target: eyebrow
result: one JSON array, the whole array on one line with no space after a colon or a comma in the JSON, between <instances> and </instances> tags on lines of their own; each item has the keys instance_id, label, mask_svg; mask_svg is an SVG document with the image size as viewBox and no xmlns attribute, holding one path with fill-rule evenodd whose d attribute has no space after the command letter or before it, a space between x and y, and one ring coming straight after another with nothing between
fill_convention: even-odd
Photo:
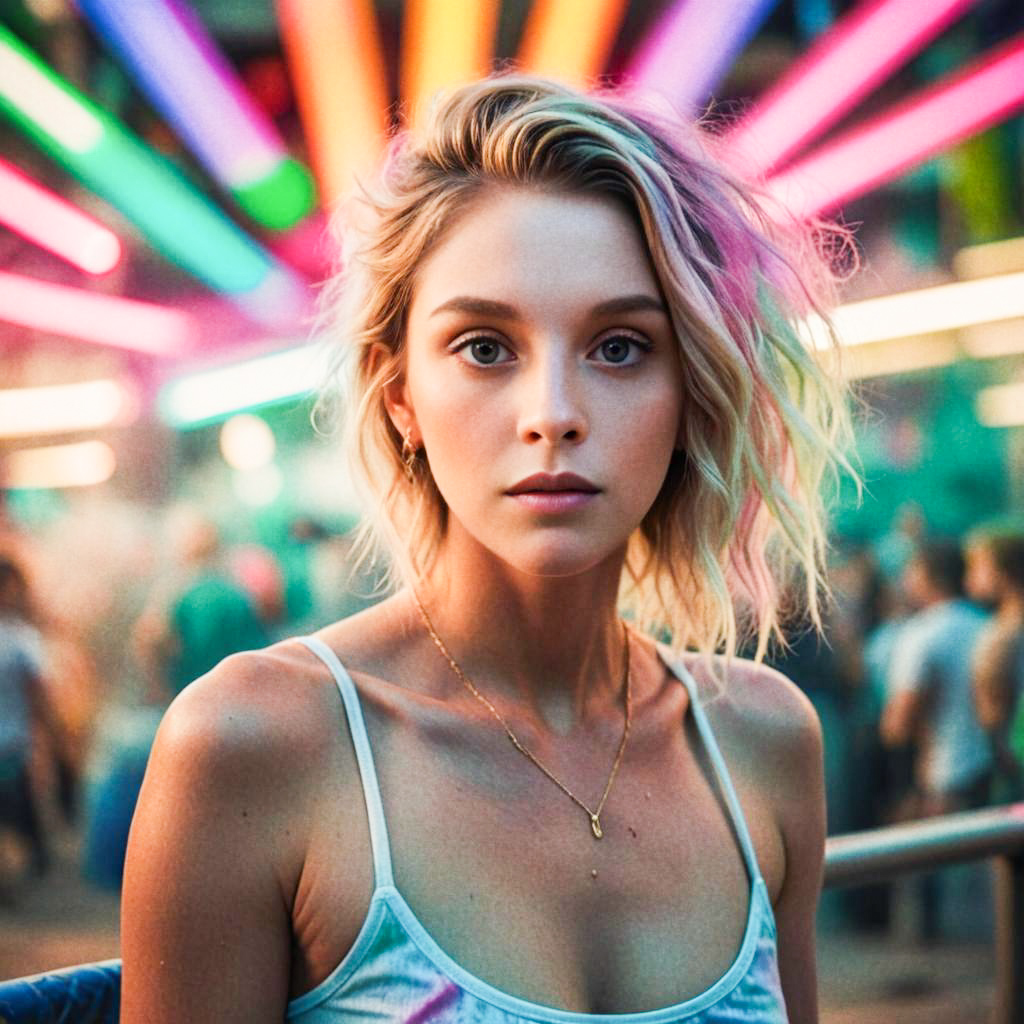
<instances>
[{"instance_id":1,"label":"eyebrow","mask_svg":"<svg viewBox=\"0 0 1024 1024\"><path fill-rule=\"evenodd\" d=\"M468 296L457 296L438 306L429 316L432 317L447 312L452 312L513 320L520 318L520 313L514 306L499 301ZM591 316L598 316L647 311L658 312L667 315L667 310L659 298L644 294L635 294L613 298L597 304L590 311Z\"/></svg>"}]
</instances>

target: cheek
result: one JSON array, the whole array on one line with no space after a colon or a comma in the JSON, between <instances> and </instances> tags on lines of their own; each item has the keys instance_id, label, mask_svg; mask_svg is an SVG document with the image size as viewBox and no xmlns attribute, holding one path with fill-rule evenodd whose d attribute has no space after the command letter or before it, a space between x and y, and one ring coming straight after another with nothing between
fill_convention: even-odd
<instances>
[{"instance_id":1,"label":"cheek","mask_svg":"<svg viewBox=\"0 0 1024 1024\"><path fill-rule=\"evenodd\" d=\"M477 491L486 469L493 467L496 450L502 443L507 446L510 428L501 401L494 397L481 396L479 389L467 388L449 376L443 380L420 379L419 396L413 394L419 428L426 446L432 472L443 495L450 500L458 490L474 485Z\"/></svg>"},{"instance_id":2,"label":"cheek","mask_svg":"<svg viewBox=\"0 0 1024 1024\"><path fill-rule=\"evenodd\" d=\"M657 383L645 389L630 401L611 405L616 411L615 417L608 417L608 426L615 431L624 465L636 471L643 470L646 477L653 472L663 478L677 441L680 419L682 397L680 389L667 381Z\"/></svg>"}]
</instances>

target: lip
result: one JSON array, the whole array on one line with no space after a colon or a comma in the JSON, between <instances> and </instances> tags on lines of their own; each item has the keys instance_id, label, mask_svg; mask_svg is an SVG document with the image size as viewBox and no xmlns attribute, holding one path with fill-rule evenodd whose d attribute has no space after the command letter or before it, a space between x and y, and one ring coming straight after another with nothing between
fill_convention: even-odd
<instances>
[{"instance_id":1,"label":"lip","mask_svg":"<svg viewBox=\"0 0 1024 1024\"><path fill-rule=\"evenodd\" d=\"M581 509L597 499L597 491L562 490L560 491L526 491L509 495L514 501L536 513L551 515L571 512Z\"/></svg>"},{"instance_id":2,"label":"lip","mask_svg":"<svg viewBox=\"0 0 1024 1024\"><path fill-rule=\"evenodd\" d=\"M556 474L539 473L528 476L511 487L506 493L512 496L537 495L572 495L587 496L599 493L600 488L585 478L573 473L565 472Z\"/></svg>"}]
</instances>

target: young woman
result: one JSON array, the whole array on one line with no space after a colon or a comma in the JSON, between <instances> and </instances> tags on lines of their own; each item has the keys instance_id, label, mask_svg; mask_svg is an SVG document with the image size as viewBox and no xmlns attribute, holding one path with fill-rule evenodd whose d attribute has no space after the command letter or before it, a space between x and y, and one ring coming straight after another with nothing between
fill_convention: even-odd
<instances>
[{"instance_id":1,"label":"young woman","mask_svg":"<svg viewBox=\"0 0 1024 1024\"><path fill-rule=\"evenodd\" d=\"M395 140L377 192L350 210L344 268L328 295L350 385L343 403L349 450L370 498L365 537L391 558L396 592L377 606L308 637L229 659L177 697L160 730L132 829L123 896L124 1022L401 1021L815 1021L814 915L821 879L824 821L820 731L810 705L788 681L756 663L728 657L745 622L767 643L791 568L803 572L814 615L823 544L819 478L837 460L844 401L798 336L797 321L814 307L810 279L742 189L704 153L696 131L537 79L501 76L459 89L437 105L423 130Z\"/></svg>"}]
</instances>

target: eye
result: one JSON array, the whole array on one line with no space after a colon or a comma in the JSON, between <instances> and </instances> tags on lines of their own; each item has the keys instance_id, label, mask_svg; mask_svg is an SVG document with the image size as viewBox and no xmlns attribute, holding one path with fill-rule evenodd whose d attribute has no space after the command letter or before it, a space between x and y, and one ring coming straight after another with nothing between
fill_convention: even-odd
<instances>
[{"instance_id":1,"label":"eye","mask_svg":"<svg viewBox=\"0 0 1024 1024\"><path fill-rule=\"evenodd\" d=\"M455 350L471 365L488 366L510 361L513 355L506 346L493 337L487 336L476 336L462 342Z\"/></svg>"},{"instance_id":2,"label":"eye","mask_svg":"<svg viewBox=\"0 0 1024 1024\"><path fill-rule=\"evenodd\" d=\"M645 341L630 335L618 334L606 338L599 343L593 352L599 356L599 361L615 365L629 365L637 363L643 354L651 350L651 345Z\"/></svg>"}]
</instances>

